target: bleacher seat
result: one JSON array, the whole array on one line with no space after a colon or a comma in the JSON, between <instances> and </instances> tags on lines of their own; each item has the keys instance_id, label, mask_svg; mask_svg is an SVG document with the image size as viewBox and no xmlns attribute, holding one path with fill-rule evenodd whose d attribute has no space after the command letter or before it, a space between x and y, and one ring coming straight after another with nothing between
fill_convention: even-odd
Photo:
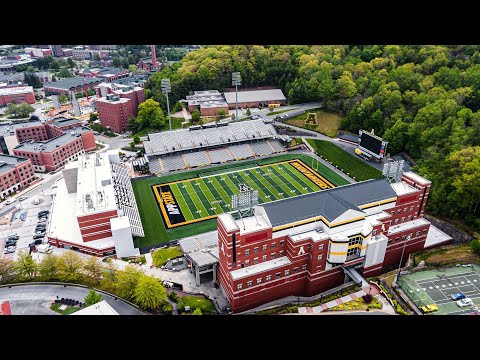
<instances>
[{"instance_id":1,"label":"bleacher seat","mask_svg":"<svg viewBox=\"0 0 480 360\"><path fill-rule=\"evenodd\" d=\"M198 152L185 153L185 159L188 165L191 167L206 165L210 165L210 160L208 159L207 154L205 151L196 151Z\"/></svg>"},{"instance_id":2,"label":"bleacher seat","mask_svg":"<svg viewBox=\"0 0 480 360\"><path fill-rule=\"evenodd\" d=\"M172 171L176 170L185 169L187 166L181 154L175 154L173 155L168 155L164 156L161 158L164 168L164 172Z\"/></svg>"},{"instance_id":3,"label":"bleacher seat","mask_svg":"<svg viewBox=\"0 0 480 360\"><path fill-rule=\"evenodd\" d=\"M286 151L282 144L279 140L277 140L273 139L275 140L270 140L268 141L273 149L274 149L274 152L279 152Z\"/></svg>"},{"instance_id":4,"label":"bleacher seat","mask_svg":"<svg viewBox=\"0 0 480 360\"><path fill-rule=\"evenodd\" d=\"M220 149L216 149L208 150L208 155L211 160L212 163L216 163L229 161L233 160L232 154L230 152L227 148L224 148Z\"/></svg>"},{"instance_id":5,"label":"bleacher seat","mask_svg":"<svg viewBox=\"0 0 480 360\"><path fill-rule=\"evenodd\" d=\"M255 142L250 144L252 148L256 155L260 156L264 155L268 155L273 153L273 150L269 145L267 141L262 141L258 142Z\"/></svg>"},{"instance_id":6,"label":"bleacher seat","mask_svg":"<svg viewBox=\"0 0 480 360\"><path fill-rule=\"evenodd\" d=\"M236 144L238 145L233 145L229 147L229 148L235 159L239 159L253 157L254 155L252 151L250 146L247 144Z\"/></svg>"}]
</instances>

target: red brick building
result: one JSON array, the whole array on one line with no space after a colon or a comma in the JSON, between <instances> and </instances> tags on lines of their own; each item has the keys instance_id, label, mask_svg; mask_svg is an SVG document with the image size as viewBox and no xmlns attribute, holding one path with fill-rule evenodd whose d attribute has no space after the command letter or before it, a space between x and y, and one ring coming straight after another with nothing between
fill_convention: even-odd
<instances>
[{"instance_id":1,"label":"red brick building","mask_svg":"<svg viewBox=\"0 0 480 360\"><path fill-rule=\"evenodd\" d=\"M127 97L121 97L117 95L110 94L103 98L98 99L96 104L100 122L103 127L110 127L114 132L119 133L125 132L127 129L128 120L130 116L136 116L138 109L138 105L135 106L138 100L135 93L130 94L135 100L135 102L131 99Z\"/></svg>"},{"instance_id":2,"label":"red brick building","mask_svg":"<svg viewBox=\"0 0 480 360\"><path fill-rule=\"evenodd\" d=\"M33 87L29 86L25 86L9 86L0 88L0 106L5 106L11 103L20 104L18 103L26 102L33 105L36 101L35 99Z\"/></svg>"},{"instance_id":3,"label":"red brick building","mask_svg":"<svg viewBox=\"0 0 480 360\"><path fill-rule=\"evenodd\" d=\"M31 160L21 157L6 155L0 155L0 196L3 200L7 196L16 192L22 190L32 184L36 179Z\"/></svg>"},{"instance_id":4,"label":"red brick building","mask_svg":"<svg viewBox=\"0 0 480 360\"><path fill-rule=\"evenodd\" d=\"M23 128L17 128L15 133L20 144L14 147L13 152L15 156L22 156L31 159L35 171L40 172L47 172L54 171L62 167L69 161L74 160L81 154L95 149L96 147L94 135L92 130L86 127L80 126L78 120L74 119L68 119L62 118L50 123Z\"/></svg>"},{"instance_id":5,"label":"red brick building","mask_svg":"<svg viewBox=\"0 0 480 360\"><path fill-rule=\"evenodd\" d=\"M206 90L204 91L194 91L194 95L187 95L185 100L183 100L187 105L189 112L191 113L196 110L199 110L202 116L216 116L220 110L224 110L228 115L229 107L222 94L217 90Z\"/></svg>"},{"instance_id":6,"label":"red brick building","mask_svg":"<svg viewBox=\"0 0 480 360\"><path fill-rule=\"evenodd\" d=\"M85 77L90 77L88 78L95 77L105 79L105 81L110 82L123 78L128 77L130 73L127 69L108 67L103 68L91 68L83 69L79 74L80 76Z\"/></svg>"},{"instance_id":7,"label":"red brick building","mask_svg":"<svg viewBox=\"0 0 480 360\"><path fill-rule=\"evenodd\" d=\"M371 180L257 206L255 210L255 216L245 218L241 221L234 220L231 214L223 214L218 217L219 264L217 276L234 312L240 312L286 296L311 296L340 285L349 279L374 276L398 266L402 257L404 263L410 253L423 249L429 232L430 224L423 217L431 182L412 172L405 172L402 177L402 182L391 184L385 180Z\"/></svg>"}]
</instances>

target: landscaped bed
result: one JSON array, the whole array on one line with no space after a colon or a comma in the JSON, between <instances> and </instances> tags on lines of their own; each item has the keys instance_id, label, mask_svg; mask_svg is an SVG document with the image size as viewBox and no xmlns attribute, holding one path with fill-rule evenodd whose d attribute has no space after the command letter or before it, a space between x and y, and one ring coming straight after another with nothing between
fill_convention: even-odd
<instances>
[{"instance_id":1,"label":"landscaped bed","mask_svg":"<svg viewBox=\"0 0 480 360\"><path fill-rule=\"evenodd\" d=\"M178 246L170 246L172 247L163 248L156 250L152 253L153 265L153 266L158 267L160 267L167 263L168 260L174 258L181 256L183 253Z\"/></svg>"}]
</instances>

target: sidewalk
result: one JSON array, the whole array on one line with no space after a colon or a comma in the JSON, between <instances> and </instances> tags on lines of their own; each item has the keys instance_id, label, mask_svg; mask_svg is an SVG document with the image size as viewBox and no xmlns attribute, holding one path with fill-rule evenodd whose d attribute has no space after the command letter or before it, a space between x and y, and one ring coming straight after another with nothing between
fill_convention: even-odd
<instances>
[{"instance_id":1,"label":"sidewalk","mask_svg":"<svg viewBox=\"0 0 480 360\"><path fill-rule=\"evenodd\" d=\"M373 286L367 286L356 292L328 302L315 307L298 307L298 313L301 314L313 313L316 314L345 303L354 300L359 297L361 297L369 293L374 296L378 295L379 293L378 289Z\"/></svg>"}]
</instances>

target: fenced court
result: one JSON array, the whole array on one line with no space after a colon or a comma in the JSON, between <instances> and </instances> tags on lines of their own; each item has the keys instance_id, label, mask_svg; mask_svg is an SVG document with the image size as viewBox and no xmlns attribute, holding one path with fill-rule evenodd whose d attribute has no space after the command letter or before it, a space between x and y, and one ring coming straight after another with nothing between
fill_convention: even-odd
<instances>
[{"instance_id":1,"label":"fenced court","mask_svg":"<svg viewBox=\"0 0 480 360\"><path fill-rule=\"evenodd\" d=\"M421 271L400 276L397 283L414 304L419 308L425 305L436 304L440 310L431 314L443 315L452 314L458 315L463 314L468 314L473 312L472 307L459 307L456 302L449 297L453 294L461 292L467 297L472 299L473 303L478 306L480 305L480 266L475 264L458 266Z\"/></svg>"}]
</instances>

